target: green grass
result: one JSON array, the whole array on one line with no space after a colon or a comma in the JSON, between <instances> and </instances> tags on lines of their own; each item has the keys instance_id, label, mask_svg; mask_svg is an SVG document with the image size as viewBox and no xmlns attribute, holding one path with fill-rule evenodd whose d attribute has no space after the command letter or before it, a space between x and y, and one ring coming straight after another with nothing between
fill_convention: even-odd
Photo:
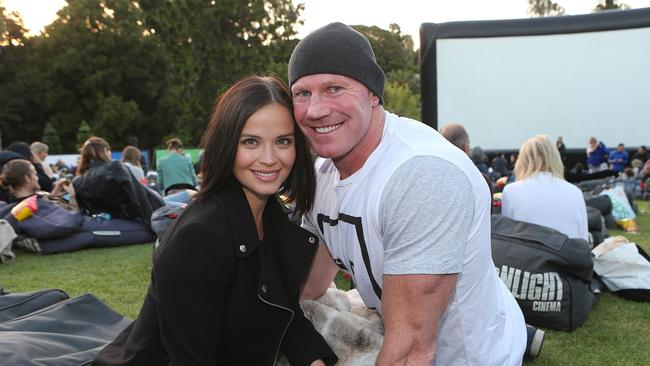
<instances>
[{"instance_id":1,"label":"green grass","mask_svg":"<svg viewBox=\"0 0 650 366\"><path fill-rule=\"evenodd\" d=\"M0 265L0 286L11 292L20 292L48 288L59 288L67 292L71 297L89 292L106 302L119 312L131 318L137 317L148 285L151 268L152 244L146 244L115 248L92 249L71 253L42 256L19 250L15 251L17 258L13 263ZM650 363L650 304L627 301L605 292L594 307L585 324L573 332L566 332L547 330L542 352L538 359L524 363L528 365L641 365ZM630 234L617 230L610 230L610 236L623 235L650 251L650 207L647 202L637 202L639 207L638 223L642 233ZM337 286L344 288L349 287L349 281L339 275L336 280Z\"/></svg>"},{"instance_id":2,"label":"green grass","mask_svg":"<svg viewBox=\"0 0 650 366\"><path fill-rule=\"evenodd\" d=\"M30 252L19 250L14 251L16 258L15 262L0 265L0 284L9 292L22 292L48 288L58 288L64 290L72 297L86 293L92 293L121 313L131 318L135 318L139 311L150 280L152 244L145 244L122 247L84 250L76 252L51 255L36 255Z\"/></svg>"}]
</instances>

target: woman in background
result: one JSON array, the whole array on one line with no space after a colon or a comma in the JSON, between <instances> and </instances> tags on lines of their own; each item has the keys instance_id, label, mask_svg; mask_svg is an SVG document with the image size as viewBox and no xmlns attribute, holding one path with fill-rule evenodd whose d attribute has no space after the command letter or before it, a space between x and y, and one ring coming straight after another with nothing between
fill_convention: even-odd
<instances>
[{"instance_id":1,"label":"woman in background","mask_svg":"<svg viewBox=\"0 0 650 366\"><path fill-rule=\"evenodd\" d=\"M154 253L151 283L138 318L98 355L93 365L274 365L280 350L292 365L333 365L337 359L329 347L305 317L298 303L300 291L318 245L317 237L289 222L281 205L292 203L298 213L306 213L312 206L315 189L313 163L307 143L293 118L291 97L285 85L278 78L252 76L237 82L219 98L203 138L204 158L202 169L204 183L192 202L168 229Z\"/></svg>"},{"instance_id":2,"label":"woman in background","mask_svg":"<svg viewBox=\"0 0 650 366\"><path fill-rule=\"evenodd\" d=\"M126 146L122 152L122 161L126 167L130 170L138 181L142 181L145 177L145 175L140 162L141 160L141 155L140 151L136 148L132 146Z\"/></svg>"},{"instance_id":3,"label":"woman in background","mask_svg":"<svg viewBox=\"0 0 650 366\"><path fill-rule=\"evenodd\" d=\"M503 191L502 208L502 214L507 217L552 228L561 232L571 238L580 238L588 240L587 212L585 202L581 190L564 180L564 168L557 148L546 135L538 135L529 139L521 146L514 170L516 182L506 185Z\"/></svg>"},{"instance_id":4,"label":"woman in background","mask_svg":"<svg viewBox=\"0 0 650 366\"><path fill-rule=\"evenodd\" d=\"M117 218L142 220L149 227L152 212L163 206L164 202L160 196L139 182L122 162L112 160L109 144L103 139L99 137L90 137L82 147L80 160L77 169L76 176L72 181L78 205L86 214L92 215L100 213L107 213Z\"/></svg>"},{"instance_id":5,"label":"woman in background","mask_svg":"<svg viewBox=\"0 0 650 366\"><path fill-rule=\"evenodd\" d=\"M30 161L22 159L16 159L10 161L3 166L0 176L0 186L8 190L10 194L10 198L8 203L17 202L35 194L40 188L37 172L33 165Z\"/></svg>"},{"instance_id":6,"label":"woman in background","mask_svg":"<svg viewBox=\"0 0 650 366\"><path fill-rule=\"evenodd\" d=\"M76 175L79 176L84 174L90 169L103 163L112 161L111 157L110 146L103 138L97 137L90 137L83 145L81 151L79 163L77 167Z\"/></svg>"}]
</instances>

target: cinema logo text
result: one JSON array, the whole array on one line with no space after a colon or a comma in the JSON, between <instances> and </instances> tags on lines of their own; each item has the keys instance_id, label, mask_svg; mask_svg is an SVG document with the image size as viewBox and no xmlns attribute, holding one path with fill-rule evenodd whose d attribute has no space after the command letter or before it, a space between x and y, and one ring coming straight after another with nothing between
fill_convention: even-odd
<instances>
[{"instance_id":1,"label":"cinema logo text","mask_svg":"<svg viewBox=\"0 0 650 366\"><path fill-rule=\"evenodd\" d=\"M499 268L496 268L497 273L516 299L533 301L532 307L532 311L545 312L560 312L563 295L563 287L561 278L557 272L532 273L516 268L503 265Z\"/></svg>"}]
</instances>

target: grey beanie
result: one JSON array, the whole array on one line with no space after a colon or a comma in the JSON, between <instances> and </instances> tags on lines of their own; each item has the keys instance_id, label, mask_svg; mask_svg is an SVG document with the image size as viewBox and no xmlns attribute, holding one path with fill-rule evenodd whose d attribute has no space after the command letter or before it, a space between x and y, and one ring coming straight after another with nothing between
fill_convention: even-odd
<instances>
[{"instance_id":1,"label":"grey beanie","mask_svg":"<svg viewBox=\"0 0 650 366\"><path fill-rule=\"evenodd\" d=\"M371 46L367 38L361 33L342 23L336 22L322 27L314 31L301 40L294 49L290 59L288 68L289 88L301 77L314 74L335 74L350 77L362 83L379 98L382 105L385 79L384 72L378 64Z\"/></svg>"}]
</instances>

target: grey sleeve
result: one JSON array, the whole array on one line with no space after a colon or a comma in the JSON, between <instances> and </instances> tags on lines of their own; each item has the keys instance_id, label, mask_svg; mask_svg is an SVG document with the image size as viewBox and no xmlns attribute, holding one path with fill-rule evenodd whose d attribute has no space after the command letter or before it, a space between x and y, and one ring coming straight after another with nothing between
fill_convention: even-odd
<instances>
[{"instance_id":1,"label":"grey sleeve","mask_svg":"<svg viewBox=\"0 0 650 366\"><path fill-rule=\"evenodd\" d=\"M460 273L463 267L465 246L469 235L474 209L474 191L468 178L460 168L443 159L429 156L418 156L407 161L393 173L381 195L379 214L380 223L383 230L384 262L383 274L441 274Z\"/></svg>"}]
</instances>

